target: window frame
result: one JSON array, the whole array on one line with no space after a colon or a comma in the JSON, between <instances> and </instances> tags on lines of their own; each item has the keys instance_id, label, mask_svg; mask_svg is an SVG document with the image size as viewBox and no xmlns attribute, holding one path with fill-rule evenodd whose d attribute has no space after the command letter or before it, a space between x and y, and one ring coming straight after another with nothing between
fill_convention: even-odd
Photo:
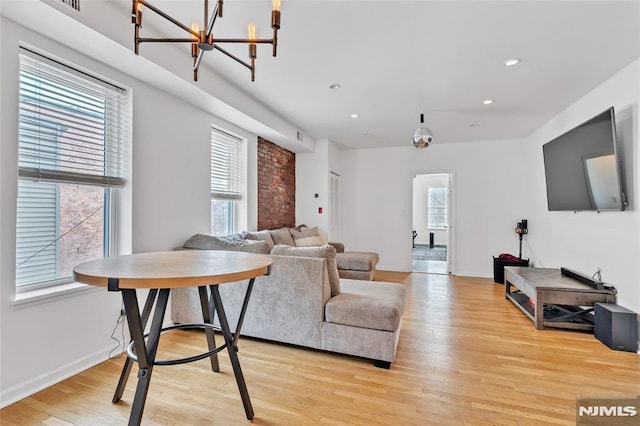
<instances>
[{"instance_id":1,"label":"window frame","mask_svg":"<svg viewBox=\"0 0 640 426\"><path fill-rule=\"evenodd\" d=\"M41 53L30 47L20 45L18 57L18 101L19 105L17 146L18 150L18 170L17 183L26 181L45 182L60 184L79 184L103 189L102 206L103 213L102 230L102 253L105 258L119 253L119 200L124 186L129 158L128 151L130 144L131 96L129 91L90 72L45 53ZM104 127L102 139L104 157L97 163L103 166L102 176L89 173L76 173L71 169L58 167L63 143L58 134L50 140L55 142L54 164L46 160L42 170L30 166L29 158L19 154L23 148L37 146L42 142L25 142L26 135L32 128L23 121L30 116L23 114L35 106L45 109L49 107L59 115L64 108L32 96L29 88L22 89L34 82L44 88L43 100L58 85L62 90L61 103L68 102L75 95L74 90L78 90L81 101L86 101L89 92L81 92L91 85L101 86L109 98L96 97L103 103L102 110L103 117L100 122ZM71 291L75 291L87 285L75 283L72 276L19 285L16 271L14 304L29 304L28 299ZM59 230L61 224L59 199L55 207L55 227ZM60 117L66 120L84 116L79 112L74 111ZM38 129L46 121L36 115L33 119L33 128ZM18 239L17 230L19 215L17 208L18 197L16 197L16 229L15 244L17 256ZM60 254L56 253L56 267L59 272L61 265ZM50 81L46 74L54 71L56 78ZM73 162L80 165L89 163L83 158ZM33 65L43 68L42 73L34 72ZM73 141L71 146L82 146L83 142ZM61 237L60 232L56 231L56 246ZM23 99L33 99L33 104L23 103ZM79 120L80 126L86 126L86 121ZM57 198L61 187L56 186Z\"/></svg>"},{"instance_id":2,"label":"window frame","mask_svg":"<svg viewBox=\"0 0 640 426\"><path fill-rule=\"evenodd\" d=\"M246 143L245 139L219 127L211 126L210 155L210 179L211 183L210 204L210 230L212 235L229 235L238 231L239 215L240 204L244 201L243 180L245 169L243 158ZM226 215L225 234L215 233L213 201L226 202L229 210ZM228 158L217 161L215 157L216 152L227 156ZM217 163L226 173L217 173L214 169ZM224 181L224 177L229 177L229 181Z\"/></svg>"}]
</instances>

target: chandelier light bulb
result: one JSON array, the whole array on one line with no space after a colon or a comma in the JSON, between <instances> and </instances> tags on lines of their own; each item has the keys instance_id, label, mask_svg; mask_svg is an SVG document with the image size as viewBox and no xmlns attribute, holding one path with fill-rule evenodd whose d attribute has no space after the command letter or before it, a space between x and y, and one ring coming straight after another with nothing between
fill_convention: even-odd
<instances>
[{"instance_id":1,"label":"chandelier light bulb","mask_svg":"<svg viewBox=\"0 0 640 426\"><path fill-rule=\"evenodd\" d=\"M248 24L248 36L250 40L255 40L256 38L256 26L254 22Z\"/></svg>"},{"instance_id":2,"label":"chandelier light bulb","mask_svg":"<svg viewBox=\"0 0 640 426\"><path fill-rule=\"evenodd\" d=\"M272 0L272 10L277 11L279 12L281 7L281 0Z\"/></svg>"}]
</instances>

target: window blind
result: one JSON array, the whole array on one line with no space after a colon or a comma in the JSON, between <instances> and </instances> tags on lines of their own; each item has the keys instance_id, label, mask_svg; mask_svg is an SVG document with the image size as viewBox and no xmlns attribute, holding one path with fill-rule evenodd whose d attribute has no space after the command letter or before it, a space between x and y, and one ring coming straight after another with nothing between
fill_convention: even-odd
<instances>
[{"instance_id":1,"label":"window blind","mask_svg":"<svg viewBox=\"0 0 640 426\"><path fill-rule=\"evenodd\" d=\"M125 90L27 50L21 47L20 58L19 99L19 176L26 179L71 183L80 183L105 186L124 186L126 173L125 166L125 142L129 116Z\"/></svg>"},{"instance_id":2,"label":"window blind","mask_svg":"<svg viewBox=\"0 0 640 426\"><path fill-rule=\"evenodd\" d=\"M211 197L214 199L240 199L242 194L241 191L241 155L242 141L241 139L218 129L212 128L211 142Z\"/></svg>"}]
</instances>

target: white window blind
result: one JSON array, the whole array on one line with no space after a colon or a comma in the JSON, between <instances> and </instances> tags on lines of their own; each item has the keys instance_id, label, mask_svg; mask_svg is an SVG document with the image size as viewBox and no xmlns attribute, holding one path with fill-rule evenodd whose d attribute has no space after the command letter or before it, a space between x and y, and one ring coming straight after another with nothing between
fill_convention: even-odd
<instances>
[{"instance_id":1,"label":"white window blind","mask_svg":"<svg viewBox=\"0 0 640 426\"><path fill-rule=\"evenodd\" d=\"M21 47L20 64L19 149L19 178L58 182L91 184L105 186L124 186L125 176L125 146L122 142L129 114L124 102L126 98L124 90L89 76L25 49Z\"/></svg>"},{"instance_id":2,"label":"white window blind","mask_svg":"<svg viewBox=\"0 0 640 426\"><path fill-rule=\"evenodd\" d=\"M224 199L229 200L240 199L242 194L241 181L241 156L242 140L236 137L218 129L212 128L211 159L211 199Z\"/></svg>"}]
</instances>

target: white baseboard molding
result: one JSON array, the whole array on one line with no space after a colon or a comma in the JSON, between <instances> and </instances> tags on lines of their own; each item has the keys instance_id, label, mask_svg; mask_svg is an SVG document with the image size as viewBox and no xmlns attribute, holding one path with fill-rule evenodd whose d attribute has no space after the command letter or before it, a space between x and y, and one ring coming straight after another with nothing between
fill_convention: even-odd
<instances>
[{"instance_id":1,"label":"white baseboard molding","mask_svg":"<svg viewBox=\"0 0 640 426\"><path fill-rule=\"evenodd\" d=\"M33 378L16 386L3 390L0 394L0 408L3 408L75 375L107 360L109 352L114 348L110 346L96 352L52 371Z\"/></svg>"}]
</instances>

